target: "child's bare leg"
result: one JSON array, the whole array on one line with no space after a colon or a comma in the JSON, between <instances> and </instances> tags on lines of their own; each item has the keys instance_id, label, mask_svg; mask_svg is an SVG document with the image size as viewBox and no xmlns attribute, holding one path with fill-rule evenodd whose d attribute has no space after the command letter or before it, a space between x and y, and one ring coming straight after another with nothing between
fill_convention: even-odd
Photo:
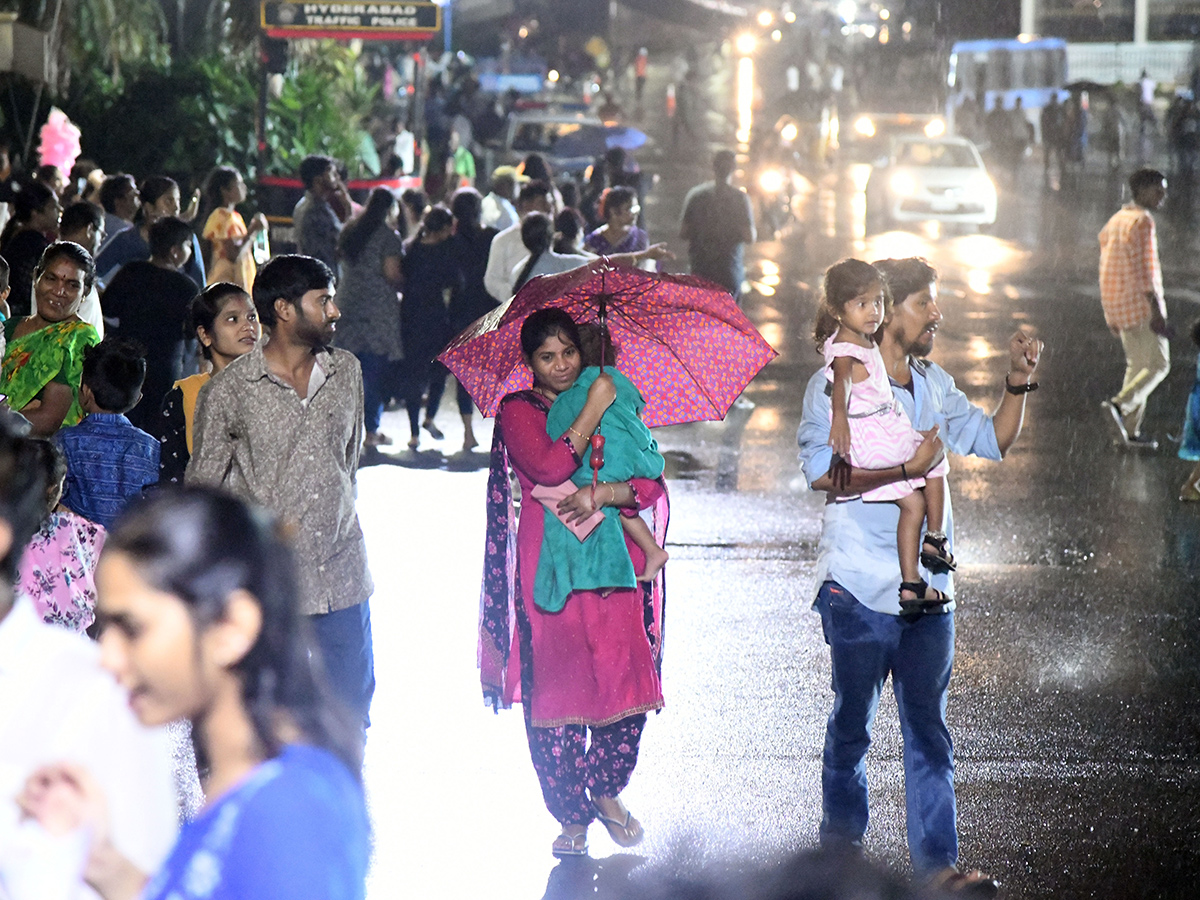
<instances>
[{"instance_id":1,"label":"child's bare leg","mask_svg":"<svg viewBox=\"0 0 1200 900\"><path fill-rule=\"evenodd\" d=\"M932 572L943 573L956 570L956 560L949 550L946 536L943 530L946 485L944 477L926 478L924 492L927 511L926 515L927 525L921 549L921 560Z\"/></svg>"},{"instance_id":2,"label":"child's bare leg","mask_svg":"<svg viewBox=\"0 0 1200 900\"><path fill-rule=\"evenodd\" d=\"M632 541L644 552L646 559L645 570L636 577L640 581L653 581L659 572L669 559L669 554L662 548L658 546L648 525L643 519L637 516L623 516L619 517L623 528Z\"/></svg>"},{"instance_id":3,"label":"child's bare leg","mask_svg":"<svg viewBox=\"0 0 1200 900\"><path fill-rule=\"evenodd\" d=\"M922 527L925 520L926 508L925 499L922 492L918 490L896 501L900 511L897 533L897 544L900 567L903 582L916 583L922 581L918 565ZM919 600L925 598L917 596L913 591L901 589L902 600Z\"/></svg>"}]
</instances>

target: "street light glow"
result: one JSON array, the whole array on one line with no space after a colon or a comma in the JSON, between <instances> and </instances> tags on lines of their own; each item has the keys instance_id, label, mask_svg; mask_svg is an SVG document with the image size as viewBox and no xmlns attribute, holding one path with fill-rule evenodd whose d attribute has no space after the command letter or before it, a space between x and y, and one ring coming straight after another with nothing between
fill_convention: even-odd
<instances>
[{"instance_id":1,"label":"street light glow","mask_svg":"<svg viewBox=\"0 0 1200 900\"><path fill-rule=\"evenodd\" d=\"M778 29L776 29L771 32L771 37L772 41L777 42L781 42L782 38L782 32Z\"/></svg>"},{"instance_id":2,"label":"street light glow","mask_svg":"<svg viewBox=\"0 0 1200 900\"><path fill-rule=\"evenodd\" d=\"M555 69L551 69L547 74L547 80L553 83L557 83L560 77L560 73Z\"/></svg>"},{"instance_id":3,"label":"street light glow","mask_svg":"<svg viewBox=\"0 0 1200 900\"><path fill-rule=\"evenodd\" d=\"M858 14L858 4L853 0L842 0L837 7L839 17L847 24L854 22Z\"/></svg>"},{"instance_id":4,"label":"street light glow","mask_svg":"<svg viewBox=\"0 0 1200 900\"><path fill-rule=\"evenodd\" d=\"M765 29L773 25L774 17L771 11L764 9L758 13L757 19L759 26Z\"/></svg>"},{"instance_id":5,"label":"street light glow","mask_svg":"<svg viewBox=\"0 0 1200 900\"><path fill-rule=\"evenodd\" d=\"M754 53L757 47L757 39L755 35L746 31L745 33L739 34L735 40L735 48L738 53L743 56L748 56Z\"/></svg>"}]
</instances>

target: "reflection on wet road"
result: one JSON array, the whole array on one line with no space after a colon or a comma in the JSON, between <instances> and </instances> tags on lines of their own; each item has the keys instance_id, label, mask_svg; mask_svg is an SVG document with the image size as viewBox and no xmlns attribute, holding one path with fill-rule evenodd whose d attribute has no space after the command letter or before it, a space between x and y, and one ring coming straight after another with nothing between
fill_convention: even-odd
<instances>
[{"instance_id":1,"label":"reflection on wet road","mask_svg":"<svg viewBox=\"0 0 1200 900\"><path fill-rule=\"evenodd\" d=\"M1119 201L1102 176L1071 197L1041 193L1039 171L1028 171L1019 196L1003 195L995 234L964 233L931 225L872 234L864 227L863 171L854 166L815 172L797 203L798 222L778 240L756 245L748 259L746 311L781 354L746 392L754 407L733 410L727 420L659 430L673 500L665 665L666 710L647 725L640 765L625 798L646 826L647 840L633 852L617 850L600 828L591 829L592 862L555 865L548 848L557 828L544 809L525 747L519 710L495 717L481 707L475 675L475 619L482 544L485 453L445 460L435 453L363 470L359 500L378 590L373 606L380 678L366 772L378 837L372 897L611 898L644 865L679 869L728 857L761 859L814 843L819 813L819 758L830 698L828 662L817 618L807 610L823 498L808 491L797 467L794 436L805 382L821 363L810 337L821 270L842 257L926 256L940 270L942 322L933 355L973 401L990 409L999 402L1009 336L1018 325L1035 329L1048 345L1021 439L1002 464L957 457L950 460L960 568L956 673L948 712L956 746L962 861L994 870L1013 897L1193 897L1200 872L1200 704L1200 511L1174 499L1187 465L1172 457L1195 353L1176 340L1176 368L1151 402L1147 427L1169 450L1141 457L1114 448L1097 404L1119 384L1123 362L1119 346L1104 326L1095 285L1096 232ZM867 852L898 867L906 860L900 739L892 699L884 697L868 767L873 793ZM1198 313L1191 279L1200 257L1183 220L1169 210L1160 219L1170 315L1182 325ZM460 433L452 410L438 418L451 447ZM403 435L399 413L388 413L384 429ZM679 197L661 197L659 209L677 209Z\"/></svg>"}]
</instances>

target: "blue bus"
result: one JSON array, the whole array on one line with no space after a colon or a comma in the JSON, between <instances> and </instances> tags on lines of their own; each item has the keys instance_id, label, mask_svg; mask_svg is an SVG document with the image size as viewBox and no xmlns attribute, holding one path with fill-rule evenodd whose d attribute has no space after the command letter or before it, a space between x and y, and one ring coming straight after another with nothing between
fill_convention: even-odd
<instances>
[{"instance_id":1,"label":"blue bus","mask_svg":"<svg viewBox=\"0 0 1200 900\"><path fill-rule=\"evenodd\" d=\"M1036 127L1040 111L1052 95L1060 96L1067 77L1067 42L1062 38L1022 37L1018 38L959 41L952 46L948 62L946 111L947 121L952 129L956 113L968 99L977 104L981 115L999 104L1003 108L1012 108L1019 96L1030 122Z\"/></svg>"}]
</instances>

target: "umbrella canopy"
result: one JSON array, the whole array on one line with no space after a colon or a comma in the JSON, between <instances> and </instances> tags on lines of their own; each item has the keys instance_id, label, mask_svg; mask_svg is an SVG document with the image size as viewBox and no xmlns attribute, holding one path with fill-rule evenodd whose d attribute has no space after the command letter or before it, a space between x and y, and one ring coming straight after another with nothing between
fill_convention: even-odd
<instances>
[{"instance_id":1,"label":"umbrella canopy","mask_svg":"<svg viewBox=\"0 0 1200 900\"><path fill-rule=\"evenodd\" d=\"M618 147L627 151L633 151L643 146L648 140L647 135L638 129L615 125L608 126L586 125L569 134L565 135L556 142L554 150L555 154L561 156L600 156L610 149Z\"/></svg>"},{"instance_id":2,"label":"umbrella canopy","mask_svg":"<svg viewBox=\"0 0 1200 900\"><path fill-rule=\"evenodd\" d=\"M721 419L756 374L777 355L724 289L692 276L659 275L602 261L555 276L540 276L527 283L515 297L467 327L438 357L455 375L487 417L495 414L504 395L533 386L532 373L523 360L519 332L526 317L536 309L560 307L578 323L598 321L603 306L608 331L619 350L617 366L638 387L647 403L642 418L649 427Z\"/></svg>"}]
</instances>

